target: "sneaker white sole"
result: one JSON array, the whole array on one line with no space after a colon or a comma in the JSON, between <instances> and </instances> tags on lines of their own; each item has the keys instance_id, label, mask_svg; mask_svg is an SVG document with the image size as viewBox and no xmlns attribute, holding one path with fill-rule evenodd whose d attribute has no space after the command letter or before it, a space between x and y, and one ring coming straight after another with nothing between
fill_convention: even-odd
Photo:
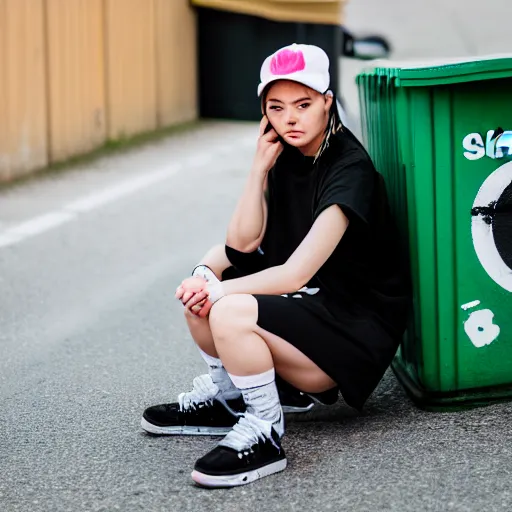
<instances>
[{"instance_id":1,"label":"sneaker white sole","mask_svg":"<svg viewBox=\"0 0 512 512\"><path fill-rule=\"evenodd\" d=\"M195 483L201 486L214 488L221 487L231 487L245 485L259 479L284 470L287 465L287 460L283 459L252 471L230 475L208 475L195 470L190 474Z\"/></svg>"},{"instance_id":2,"label":"sneaker white sole","mask_svg":"<svg viewBox=\"0 0 512 512\"><path fill-rule=\"evenodd\" d=\"M302 413L309 412L315 405L316 404L312 403L311 404L305 407L301 407L291 406L282 405L282 409L284 414Z\"/></svg>"},{"instance_id":3,"label":"sneaker white sole","mask_svg":"<svg viewBox=\"0 0 512 512\"><path fill-rule=\"evenodd\" d=\"M221 427L195 426L175 426L163 427L152 424L143 418L141 420L141 425L142 429L149 433L160 435L214 435L223 436L228 434L232 429L232 427Z\"/></svg>"}]
</instances>

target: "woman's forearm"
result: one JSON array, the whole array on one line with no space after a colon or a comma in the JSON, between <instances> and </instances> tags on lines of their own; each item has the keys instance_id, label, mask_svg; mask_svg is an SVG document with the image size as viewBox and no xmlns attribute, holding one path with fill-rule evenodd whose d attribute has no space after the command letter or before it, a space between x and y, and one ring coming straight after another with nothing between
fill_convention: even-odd
<instances>
[{"instance_id":1,"label":"woman's forearm","mask_svg":"<svg viewBox=\"0 0 512 512\"><path fill-rule=\"evenodd\" d=\"M238 294L260 294L279 295L287 293L292 293L303 287L306 283L300 282L295 272L294 273L288 265L284 264L279 266L271 267L257 273L223 282L223 291L225 295Z\"/></svg>"},{"instance_id":2,"label":"woman's forearm","mask_svg":"<svg viewBox=\"0 0 512 512\"><path fill-rule=\"evenodd\" d=\"M222 278L222 274L231 264L226 255L225 248L223 245L218 245L211 248L201 259L197 265L205 265L210 268L219 280L223 279Z\"/></svg>"},{"instance_id":3,"label":"woman's forearm","mask_svg":"<svg viewBox=\"0 0 512 512\"><path fill-rule=\"evenodd\" d=\"M259 172L253 169L250 173L244 190L238 202L229 224L226 241L227 245L242 252L251 252L257 249L263 235L266 223L266 218L267 214L264 194L266 183L266 173Z\"/></svg>"}]
</instances>

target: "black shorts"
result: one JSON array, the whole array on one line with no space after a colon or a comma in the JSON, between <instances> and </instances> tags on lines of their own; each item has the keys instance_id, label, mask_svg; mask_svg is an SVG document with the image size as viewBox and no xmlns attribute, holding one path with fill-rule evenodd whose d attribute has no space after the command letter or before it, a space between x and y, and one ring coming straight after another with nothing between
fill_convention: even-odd
<instances>
[{"instance_id":1,"label":"black shorts","mask_svg":"<svg viewBox=\"0 0 512 512\"><path fill-rule=\"evenodd\" d=\"M398 341L387 332L370 312L355 312L349 308L334 315L327 304L328 299L321 290L317 294L300 293L285 295L254 295L258 303L258 326L282 338L297 348L309 358L337 383L343 397L347 404L360 410L381 379L390 364L398 346ZM242 253L226 246L226 254L232 265L222 275L223 280L231 279L255 273L267 268L265 258L260 252Z\"/></svg>"}]
</instances>

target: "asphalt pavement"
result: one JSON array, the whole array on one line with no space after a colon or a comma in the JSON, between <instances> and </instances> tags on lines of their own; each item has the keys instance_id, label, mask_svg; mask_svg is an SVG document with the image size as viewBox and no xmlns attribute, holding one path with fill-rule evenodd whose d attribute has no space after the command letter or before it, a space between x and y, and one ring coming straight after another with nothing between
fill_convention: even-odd
<instances>
[{"instance_id":1,"label":"asphalt pavement","mask_svg":"<svg viewBox=\"0 0 512 512\"><path fill-rule=\"evenodd\" d=\"M195 487L189 477L195 460L215 445L216 437L151 437L140 431L140 415L146 406L176 399L177 393L189 389L193 377L205 369L187 331L180 306L172 296L176 286L210 246L224 240L225 229L253 157L257 124L210 121L166 139L0 190L0 512L159 511L331 510L356 512L505 511L512 510L512 402L451 413L424 412L413 405L389 371L360 415L341 403L289 421L284 446L289 462L287 471L232 490L206 490ZM376 27L396 40L398 58L441 54L441 35L453 47L442 55L462 55L474 52L496 52L505 39L503 14L511 2L465 2L458 36L452 35L454 6L435 1L396 2L395 9L384 9L378 0L353 0L348 10L355 29ZM403 24L392 15L398 5L412 14L418 30ZM418 27L434 23L433 7L444 13L435 35ZM360 63L343 61L344 83ZM411 42L428 36L433 48ZM357 118L357 109L347 85L353 115ZM407 40L413 50L407 55Z\"/></svg>"}]
</instances>

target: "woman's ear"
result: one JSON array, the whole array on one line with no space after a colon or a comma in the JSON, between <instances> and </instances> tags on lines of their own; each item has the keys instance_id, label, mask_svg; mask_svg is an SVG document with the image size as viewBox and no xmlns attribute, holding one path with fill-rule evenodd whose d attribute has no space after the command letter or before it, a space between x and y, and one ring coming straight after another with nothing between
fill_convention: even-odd
<instances>
[{"instance_id":1,"label":"woman's ear","mask_svg":"<svg viewBox=\"0 0 512 512\"><path fill-rule=\"evenodd\" d=\"M331 91L326 91L328 92L324 95L325 101L325 110L327 114L330 110L333 102L333 95Z\"/></svg>"}]
</instances>

